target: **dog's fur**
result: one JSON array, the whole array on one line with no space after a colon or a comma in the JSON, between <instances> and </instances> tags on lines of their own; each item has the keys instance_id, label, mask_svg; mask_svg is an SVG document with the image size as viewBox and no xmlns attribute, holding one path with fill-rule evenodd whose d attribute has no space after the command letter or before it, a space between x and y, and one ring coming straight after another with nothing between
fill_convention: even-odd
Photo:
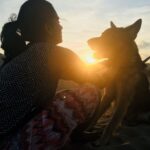
<instances>
[{"instance_id":1,"label":"dog's fur","mask_svg":"<svg viewBox=\"0 0 150 150\"><path fill-rule=\"evenodd\" d=\"M108 58L110 63L109 64L111 77L110 78L105 89L105 93L102 98L100 107L97 112L89 128L95 124L97 120L101 117L106 110L107 110L113 100L115 103L115 108L111 119L109 123L103 132L101 139L97 144L107 144L109 141L114 131L122 121L125 118L132 118L136 116L142 112L150 110L150 99L149 101L150 96L148 88L148 82L146 77L144 71L143 63L139 54L137 46L134 41L141 27L142 20L140 19L133 24L125 28L117 28L111 21L111 27L103 32L100 37L93 38L88 41L89 46L94 50L96 57L101 58Z\"/></svg>"}]
</instances>

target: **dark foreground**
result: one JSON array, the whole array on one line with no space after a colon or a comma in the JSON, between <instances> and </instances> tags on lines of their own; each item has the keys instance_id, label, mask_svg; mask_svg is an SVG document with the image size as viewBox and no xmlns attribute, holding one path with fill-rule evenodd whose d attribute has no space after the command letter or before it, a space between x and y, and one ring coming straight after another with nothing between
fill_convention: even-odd
<instances>
[{"instance_id":1,"label":"dark foreground","mask_svg":"<svg viewBox=\"0 0 150 150\"><path fill-rule=\"evenodd\" d=\"M73 143L66 145L64 149L62 150L150 150L150 119L149 119L145 122L144 120L137 124L138 125L130 126L123 126L118 130L116 135L112 138L109 145L96 148L90 148L92 147L88 145L90 144L83 144L83 142L77 143ZM108 119L110 115L111 112L109 111L107 115L103 117L97 125L98 130L103 130L103 129L106 125L108 123ZM66 89L70 89L78 86L72 82L61 81L59 87L60 89L64 89L64 86ZM148 77L150 76L150 72L146 72L148 73ZM147 116L150 116L150 114L147 114Z\"/></svg>"},{"instance_id":2,"label":"dark foreground","mask_svg":"<svg viewBox=\"0 0 150 150\"><path fill-rule=\"evenodd\" d=\"M133 126L124 126L119 129L118 130L117 134L114 136L112 138L109 145L105 146L103 146L96 148L91 148L91 146L88 142L88 144L78 143L72 143L65 146L64 150L100 150L150 150L150 124L142 122L138 124ZM106 117L104 117L97 126L98 129L99 127L99 130L104 128L104 127L107 123L108 122L108 118Z\"/></svg>"}]
</instances>

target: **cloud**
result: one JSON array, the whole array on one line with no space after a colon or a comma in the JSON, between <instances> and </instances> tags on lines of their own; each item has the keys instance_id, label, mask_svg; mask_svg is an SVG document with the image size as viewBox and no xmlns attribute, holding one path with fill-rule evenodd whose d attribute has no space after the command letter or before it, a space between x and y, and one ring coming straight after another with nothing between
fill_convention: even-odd
<instances>
[{"instance_id":1,"label":"cloud","mask_svg":"<svg viewBox=\"0 0 150 150\"><path fill-rule=\"evenodd\" d=\"M91 38L91 37L100 35L105 29L109 27L109 23L112 19L116 25L121 26L126 26L131 24L139 18L143 18L143 22L141 30L137 38L139 45L140 50L148 49L150 47L149 44L150 36L149 31L150 21L149 23L150 17L150 1L146 0L125 0L127 1L119 0L92 0L94 1L88 0L48 0L53 4L58 13L60 17L60 21L63 26L63 37L64 41L62 44L63 46L68 47L75 50L74 51L80 54L84 51L88 49L88 47L86 43L87 39ZM17 13L21 5L25 0L11 0L7 1L5 0L1 0L0 11L1 9L0 22L0 27L6 22L11 13ZM139 41L144 41L143 43ZM145 53L148 54L148 51Z\"/></svg>"},{"instance_id":2,"label":"cloud","mask_svg":"<svg viewBox=\"0 0 150 150\"><path fill-rule=\"evenodd\" d=\"M144 49L148 49L148 47L150 51L150 42L144 41L143 41L139 44L139 48Z\"/></svg>"},{"instance_id":3,"label":"cloud","mask_svg":"<svg viewBox=\"0 0 150 150\"><path fill-rule=\"evenodd\" d=\"M5 1L7 0L2 0L0 1L1 3L0 8L1 12L0 17L0 29L3 25L3 24L7 22L8 20L8 19L12 13L16 13L17 14L21 5L24 1L25 0L13 0Z\"/></svg>"}]
</instances>

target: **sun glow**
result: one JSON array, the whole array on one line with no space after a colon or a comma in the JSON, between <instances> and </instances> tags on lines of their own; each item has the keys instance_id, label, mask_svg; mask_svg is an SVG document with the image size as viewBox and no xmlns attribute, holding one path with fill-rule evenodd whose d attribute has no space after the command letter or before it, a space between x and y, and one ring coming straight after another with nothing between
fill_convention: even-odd
<instances>
[{"instance_id":1,"label":"sun glow","mask_svg":"<svg viewBox=\"0 0 150 150\"><path fill-rule=\"evenodd\" d=\"M87 52L82 54L81 56L80 54L81 59L88 65L96 64L97 63L101 63L109 59L105 58L99 59L96 59L94 56L94 51L88 50Z\"/></svg>"},{"instance_id":2,"label":"sun glow","mask_svg":"<svg viewBox=\"0 0 150 150\"><path fill-rule=\"evenodd\" d=\"M92 53L88 53L90 54L87 54L83 56L82 57L83 61L88 64L93 64L97 62L97 59L95 59Z\"/></svg>"},{"instance_id":3,"label":"sun glow","mask_svg":"<svg viewBox=\"0 0 150 150\"><path fill-rule=\"evenodd\" d=\"M93 57L89 55L90 56L86 56L85 59L85 61L90 64L96 63L97 60Z\"/></svg>"},{"instance_id":4,"label":"sun glow","mask_svg":"<svg viewBox=\"0 0 150 150\"><path fill-rule=\"evenodd\" d=\"M85 54L87 55L82 56L82 59L85 63L90 64L94 64L102 62L108 60L107 58L99 59L94 58L93 54L91 53L89 54Z\"/></svg>"}]
</instances>

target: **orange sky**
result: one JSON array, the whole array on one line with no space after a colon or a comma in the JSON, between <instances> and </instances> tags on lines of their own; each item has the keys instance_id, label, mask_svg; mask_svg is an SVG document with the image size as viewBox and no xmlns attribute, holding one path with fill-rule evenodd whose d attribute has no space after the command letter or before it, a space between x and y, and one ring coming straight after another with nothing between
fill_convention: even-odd
<instances>
[{"instance_id":1,"label":"orange sky","mask_svg":"<svg viewBox=\"0 0 150 150\"><path fill-rule=\"evenodd\" d=\"M86 42L91 37L100 35L105 29L109 27L109 22L112 20L116 25L121 26L126 26L133 23L135 21L140 18L142 18L143 22L141 30L136 41L139 47L141 55L144 58L150 54L150 33L149 29L150 25L150 0L125 0L127 1L121 0L66 0L47 0L52 2L60 17L60 21L63 27L63 42L61 45L71 49L83 58L88 57L92 52L88 46ZM1 0L0 11L1 9L0 20L0 29L3 24L7 21L11 13L18 13L19 8L24 1L25 0L11 0L7 1L5 0Z\"/></svg>"}]
</instances>

